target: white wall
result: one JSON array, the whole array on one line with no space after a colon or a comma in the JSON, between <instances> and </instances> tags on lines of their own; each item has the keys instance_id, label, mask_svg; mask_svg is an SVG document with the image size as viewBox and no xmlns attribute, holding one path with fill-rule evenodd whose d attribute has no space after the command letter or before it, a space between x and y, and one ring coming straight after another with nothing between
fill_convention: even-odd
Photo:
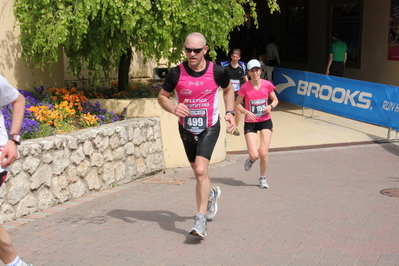
<instances>
[{"instance_id":1,"label":"white wall","mask_svg":"<svg viewBox=\"0 0 399 266\"><path fill-rule=\"evenodd\" d=\"M19 41L20 30L19 27L15 27L15 21L13 11L14 0L0 0L0 19L1 23L0 32L0 74L4 76L11 84L17 88L24 89L32 88L34 86L61 86L64 84L63 59L60 55L60 61L54 66L54 70L50 71L48 68L43 71L29 68L24 62L21 56L21 47Z\"/></svg>"},{"instance_id":2,"label":"white wall","mask_svg":"<svg viewBox=\"0 0 399 266\"><path fill-rule=\"evenodd\" d=\"M399 61L388 60L388 42L389 24L390 6L391 0L379 0L381 1L366 0L364 4L363 31L363 36L362 59L361 69L346 69L345 76L355 79L397 86L399 86L398 72L399 70Z\"/></svg>"},{"instance_id":3,"label":"white wall","mask_svg":"<svg viewBox=\"0 0 399 266\"><path fill-rule=\"evenodd\" d=\"M139 52L137 53L133 53L133 56L130 68L129 74L129 78L153 78L153 69L159 66L154 60L148 60L146 64L143 63L143 55ZM65 76L65 80L75 80L78 78L71 74L68 70L68 59L64 54L64 62ZM117 79L118 75L116 71L111 73L110 79ZM87 71L82 71L80 77L87 79L88 77ZM164 60L159 63L161 64L167 62ZM166 67L164 65L160 67Z\"/></svg>"}]
</instances>

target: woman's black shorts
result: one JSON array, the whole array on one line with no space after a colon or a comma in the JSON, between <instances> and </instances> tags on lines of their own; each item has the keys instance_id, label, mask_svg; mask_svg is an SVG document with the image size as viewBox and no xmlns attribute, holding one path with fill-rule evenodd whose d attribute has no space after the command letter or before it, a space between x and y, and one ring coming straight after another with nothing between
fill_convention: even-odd
<instances>
[{"instance_id":1,"label":"woman's black shorts","mask_svg":"<svg viewBox=\"0 0 399 266\"><path fill-rule=\"evenodd\" d=\"M271 119L265 121L253 123L247 122L245 122L244 127L244 134L251 133L249 132L256 133L258 132L256 131L260 131L264 129L268 129L271 131L273 131L273 124Z\"/></svg>"},{"instance_id":2,"label":"woman's black shorts","mask_svg":"<svg viewBox=\"0 0 399 266\"><path fill-rule=\"evenodd\" d=\"M207 128L201 133L199 135L195 135L188 131L184 129L182 125L181 126L179 122L179 131L181 139L182 139L186 154L188 159L190 163L194 163L196 156L200 156L206 158L210 161L215 146L219 136L220 132L220 119L216 124L211 127Z\"/></svg>"}]
</instances>

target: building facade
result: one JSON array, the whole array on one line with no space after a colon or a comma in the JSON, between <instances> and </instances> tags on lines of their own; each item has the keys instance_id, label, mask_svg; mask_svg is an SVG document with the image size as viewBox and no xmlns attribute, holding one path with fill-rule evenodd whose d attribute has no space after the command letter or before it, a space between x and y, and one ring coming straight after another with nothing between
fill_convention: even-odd
<instances>
[{"instance_id":1,"label":"building facade","mask_svg":"<svg viewBox=\"0 0 399 266\"><path fill-rule=\"evenodd\" d=\"M251 49L251 56L255 57L267 43L268 36L274 36L275 42L279 48L282 67L307 71L324 74L327 66L328 50L333 32L339 33L348 46L348 57L344 77L384 84L399 86L399 59L391 54L399 43L392 41L399 32L396 32L396 14L392 13L399 1L393 0L277 0L281 8L281 13L270 14L266 1L258 0L258 28L254 27L252 34L254 36ZM13 0L1 0L0 19L2 25L0 32L0 73L4 76L15 86L19 88L28 88L34 86L62 86L65 80L69 80L77 78L68 74L66 61L60 49L60 60L52 70L46 69L44 71L28 68L21 58L21 48L18 41L19 27L14 27ZM130 77L153 77L153 68L158 65L154 62L150 62L143 66L141 55L135 55L130 72ZM243 28L233 30L231 37L230 48L237 48L246 49L246 32ZM219 57L225 56L219 53Z\"/></svg>"},{"instance_id":2,"label":"building facade","mask_svg":"<svg viewBox=\"0 0 399 266\"><path fill-rule=\"evenodd\" d=\"M395 14L395 7L399 10L399 1L394 0L278 0L281 9L281 13L270 14L266 1L258 1L258 19L259 25L257 32L258 38L257 42L266 44L268 36L274 36L275 42L278 46L281 60L281 67L326 74L328 54L333 32L338 32L341 40L348 44L348 59L343 77L378 83L399 86L399 57L392 56L392 50L396 50L398 44L389 42L390 34L399 34L399 24L397 31L395 25L399 23L399 14ZM243 30L235 30L232 34L231 48L236 47L243 47Z\"/></svg>"}]
</instances>

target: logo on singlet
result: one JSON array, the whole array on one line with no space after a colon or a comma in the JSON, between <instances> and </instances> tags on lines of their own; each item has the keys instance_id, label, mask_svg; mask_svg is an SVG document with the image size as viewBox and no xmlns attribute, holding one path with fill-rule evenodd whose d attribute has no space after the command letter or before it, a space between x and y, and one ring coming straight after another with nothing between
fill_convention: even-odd
<instances>
[{"instance_id":1,"label":"logo on singlet","mask_svg":"<svg viewBox=\"0 0 399 266\"><path fill-rule=\"evenodd\" d=\"M198 81L198 80L194 82L190 81L189 81L188 85L191 86L196 86L196 87L204 85L205 84L201 81Z\"/></svg>"},{"instance_id":2,"label":"logo on singlet","mask_svg":"<svg viewBox=\"0 0 399 266\"><path fill-rule=\"evenodd\" d=\"M202 91L201 94L211 94L214 92L211 90L204 90L206 91Z\"/></svg>"},{"instance_id":3,"label":"logo on singlet","mask_svg":"<svg viewBox=\"0 0 399 266\"><path fill-rule=\"evenodd\" d=\"M188 89L182 89L180 93L180 94L185 95L191 95L192 93L192 91Z\"/></svg>"}]
</instances>

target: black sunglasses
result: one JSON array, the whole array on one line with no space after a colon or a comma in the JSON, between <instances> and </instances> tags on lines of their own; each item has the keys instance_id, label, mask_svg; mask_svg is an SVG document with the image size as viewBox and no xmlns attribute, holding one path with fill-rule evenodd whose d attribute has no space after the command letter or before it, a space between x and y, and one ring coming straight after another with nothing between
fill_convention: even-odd
<instances>
[{"instance_id":1,"label":"black sunglasses","mask_svg":"<svg viewBox=\"0 0 399 266\"><path fill-rule=\"evenodd\" d=\"M194 52L196 54L200 53L206 46L206 44L204 47L200 48L193 49L185 47L184 48L187 53L191 53Z\"/></svg>"}]
</instances>

